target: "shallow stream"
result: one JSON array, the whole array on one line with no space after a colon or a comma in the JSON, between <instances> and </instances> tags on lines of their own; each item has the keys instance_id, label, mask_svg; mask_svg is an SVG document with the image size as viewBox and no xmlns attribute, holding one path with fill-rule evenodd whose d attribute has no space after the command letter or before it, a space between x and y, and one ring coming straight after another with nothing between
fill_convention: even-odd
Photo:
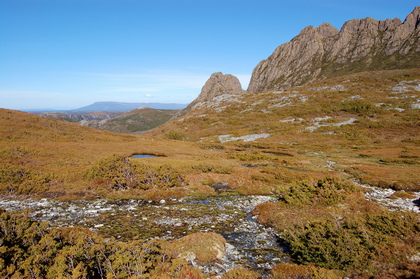
<instances>
[{"instance_id":1,"label":"shallow stream","mask_svg":"<svg viewBox=\"0 0 420 279\"><path fill-rule=\"evenodd\" d=\"M0 200L0 207L11 211L24 210L29 210L31 217L41 221L48 221L52 227L63 227L82 226L122 240L135 238L140 239L160 238L171 239L178 238L194 232L215 232L224 236L227 241L227 251L220 264L203 267L205 272L216 274L221 274L237 266L244 266L254 269L264 275L276 264L285 261L285 255L284 250L276 233L272 229L264 227L256 221L256 217L251 214L256 205L266 202L275 202L274 198L267 196L228 196L201 200L170 200L157 203L138 200L123 200L112 202L102 199L90 201L82 200L70 202L62 202L44 199L40 200Z\"/></svg>"},{"instance_id":2,"label":"shallow stream","mask_svg":"<svg viewBox=\"0 0 420 279\"><path fill-rule=\"evenodd\" d=\"M98 231L105 235L113 236L120 240L161 238L168 239L175 239L196 232L215 232L221 234L227 241L226 254L218 264L202 267L205 273L222 274L226 271L238 266L250 268L261 273L265 279L268 275L268 270L278 263L287 261L287 254L281 240L274 230L263 226L256 221L256 217L251 214L256 205L267 202L276 202L275 198L267 196L225 196L200 200L163 200L158 203L132 199L128 200L109 201L104 199L63 202L48 199L34 200L0 199L0 208L13 211L28 210L31 217L40 221L48 221L51 227L68 227L79 226ZM419 208L412 199L392 199L388 198L394 191L387 189L379 189L365 185L361 185L368 188L372 191L366 194L366 198L378 202L392 210L401 209L419 212ZM420 193L415 193L418 199Z\"/></svg>"}]
</instances>

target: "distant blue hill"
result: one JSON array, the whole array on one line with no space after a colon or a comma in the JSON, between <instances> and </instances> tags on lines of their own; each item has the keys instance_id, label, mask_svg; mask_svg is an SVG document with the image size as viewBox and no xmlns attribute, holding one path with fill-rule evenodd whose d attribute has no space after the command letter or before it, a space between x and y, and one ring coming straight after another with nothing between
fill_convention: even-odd
<instances>
[{"instance_id":1,"label":"distant blue hill","mask_svg":"<svg viewBox=\"0 0 420 279\"><path fill-rule=\"evenodd\" d=\"M114 102L96 102L92 104L84 107L76 109L66 111L69 112L93 112L100 111L117 112L115 111L122 112L126 112L144 106L155 109L179 110L184 108L188 105L184 104L168 103L136 103Z\"/></svg>"}]
</instances>

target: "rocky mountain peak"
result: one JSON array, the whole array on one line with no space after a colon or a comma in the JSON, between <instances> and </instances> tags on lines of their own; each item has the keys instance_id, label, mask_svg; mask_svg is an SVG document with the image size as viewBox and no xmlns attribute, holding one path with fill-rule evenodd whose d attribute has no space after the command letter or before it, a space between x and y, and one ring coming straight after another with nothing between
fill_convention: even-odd
<instances>
[{"instance_id":1,"label":"rocky mountain peak","mask_svg":"<svg viewBox=\"0 0 420 279\"><path fill-rule=\"evenodd\" d=\"M413 68L419 66L420 54L420 44L419 40L420 26L420 7L416 7L406 18L404 22L397 18L393 19L377 20L372 18L354 19L348 21L338 30L330 24L324 23L318 27L310 26L306 27L292 40L279 46L268 59L261 61L254 70L251 79L248 89L249 93L268 90L277 90L305 84L317 80L348 73L370 70L393 69Z\"/></svg>"},{"instance_id":2,"label":"rocky mountain peak","mask_svg":"<svg viewBox=\"0 0 420 279\"><path fill-rule=\"evenodd\" d=\"M331 24L327 23L323 23L323 24L316 28L316 31L320 36L325 37L330 37L336 35L338 32L337 28L333 27Z\"/></svg>"},{"instance_id":3,"label":"rocky mountain peak","mask_svg":"<svg viewBox=\"0 0 420 279\"><path fill-rule=\"evenodd\" d=\"M196 104L210 101L216 97L225 94L240 94L244 92L238 78L232 75L228 74L224 74L220 72L216 72L218 73L213 73L202 88L201 92L197 98L192 102L188 105L185 111L190 111Z\"/></svg>"},{"instance_id":4,"label":"rocky mountain peak","mask_svg":"<svg viewBox=\"0 0 420 279\"><path fill-rule=\"evenodd\" d=\"M238 94L243 92L242 87L238 78L232 75L228 74L224 74L220 72L216 72L218 73L213 73L202 88L200 95L196 99L197 102L202 102L209 101L215 97L224 94Z\"/></svg>"},{"instance_id":5,"label":"rocky mountain peak","mask_svg":"<svg viewBox=\"0 0 420 279\"><path fill-rule=\"evenodd\" d=\"M314 36L327 37L336 35L338 32L337 28L333 27L330 23L324 23L319 26L315 28L314 26L309 26L303 29L300 33L295 39L302 39L299 37L312 37Z\"/></svg>"},{"instance_id":6,"label":"rocky mountain peak","mask_svg":"<svg viewBox=\"0 0 420 279\"><path fill-rule=\"evenodd\" d=\"M412 30L412 31L420 28L420 6L417 6L407 17L404 23L408 30Z\"/></svg>"}]
</instances>

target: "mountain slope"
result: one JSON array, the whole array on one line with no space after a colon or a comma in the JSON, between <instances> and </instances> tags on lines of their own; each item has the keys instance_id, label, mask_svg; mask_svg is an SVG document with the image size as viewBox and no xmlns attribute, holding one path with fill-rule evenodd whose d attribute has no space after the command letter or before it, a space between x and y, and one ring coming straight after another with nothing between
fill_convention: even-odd
<instances>
[{"instance_id":1,"label":"mountain slope","mask_svg":"<svg viewBox=\"0 0 420 279\"><path fill-rule=\"evenodd\" d=\"M104 131L62 121L46 119L33 114L10 110L0 109L0 194L28 194L54 196L73 196L79 199L86 196L97 195L119 195L105 184L96 184L87 175L88 170L98 161L115 156L129 157L134 154L149 154L164 155L170 158L165 160L167 164L176 159L188 149L188 155L181 155L184 161L206 152L194 146L190 143L183 143ZM149 166L160 165L162 160L149 164ZM141 191L134 194L136 196L143 195L145 191ZM185 191L181 188L171 194ZM153 189L155 195L160 189ZM171 167L166 169L170 171Z\"/></svg>"},{"instance_id":2,"label":"mountain slope","mask_svg":"<svg viewBox=\"0 0 420 279\"><path fill-rule=\"evenodd\" d=\"M38 115L44 118L55 120L59 120L73 123L77 123L81 121L88 121L99 120L97 121L114 118L124 113L122 112L109 112L103 111L101 112L84 112L76 113L55 112L35 113Z\"/></svg>"},{"instance_id":3,"label":"mountain slope","mask_svg":"<svg viewBox=\"0 0 420 279\"><path fill-rule=\"evenodd\" d=\"M413 12L409 14L403 23L398 18L381 21L370 18L350 20L343 25L340 31L326 23L316 28L310 26L302 30L300 34L287 43L280 45L271 56L259 63L253 71L248 90L250 92L258 92L268 90L277 90L309 83L313 81L344 74L372 70L414 68L419 67L420 55L420 7L416 7Z\"/></svg>"},{"instance_id":4,"label":"mountain slope","mask_svg":"<svg viewBox=\"0 0 420 279\"><path fill-rule=\"evenodd\" d=\"M304 86L281 91L268 91L264 93L246 93L230 99L209 101L180 118L167 123L151 131L152 136L178 134L180 138L211 144L225 144L232 145L243 151L243 155L236 154L231 156L243 156L244 161L267 157L251 154L255 152L267 152L273 154L306 154L307 160L301 167L310 169L317 168L315 161L322 157L330 157L342 169L358 178L375 185L379 185L408 190L420 190L419 161L420 155L419 104L420 96L420 69L357 73L334 78ZM285 164L292 168L296 167L295 162L289 158Z\"/></svg>"},{"instance_id":5,"label":"mountain slope","mask_svg":"<svg viewBox=\"0 0 420 279\"><path fill-rule=\"evenodd\" d=\"M145 106L125 113L116 117L111 119L107 119L99 121L96 120L92 121L84 121L80 122L80 124L104 130L123 133L129 133L140 134L159 126L165 123L171 119L180 110L169 110L155 109L149 108Z\"/></svg>"},{"instance_id":6,"label":"mountain slope","mask_svg":"<svg viewBox=\"0 0 420 279\"><path fill-rule=\"evenodd\" d=\"M103 111L112 112L127 112L138 108L143 106L147 106L151 108L158 109L167 109L171 110L182 109L186 106L183 104L159 103L136 103L114 102L96 102L92 104L84 107L83 107L69 111L70 112L105 112Z\"/></svg>"}]
</instances>

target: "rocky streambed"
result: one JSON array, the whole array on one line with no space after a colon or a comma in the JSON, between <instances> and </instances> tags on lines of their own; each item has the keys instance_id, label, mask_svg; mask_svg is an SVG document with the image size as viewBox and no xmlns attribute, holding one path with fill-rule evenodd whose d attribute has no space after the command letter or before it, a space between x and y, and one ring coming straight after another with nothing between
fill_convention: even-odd
<instances>
[{"instance_id":1,"label":"rocky streambed","mask_svg":"<svg viewBox=\"0 0 420 279\"><path fill-rule=\"evenodd\" d=\"M365 198L371 201L376 202L387 208L391 210L406 210L411 211L416 213L420 213L420 192L410 192L410 197L399 197L394 195L397 191L391 189L385 188L386 189L371 186L366 184L361 183L356 181L356 184L363 187L369 189L365 194Z\"/></svg>"},{"instance_id":2,"label":"rocky streambed","mask_svg":"<svg viewBox=\"0 0 420 279\"><path fill-rule=\"evenodd\" d=\"M268 276L268 271L275 265L288 260L286 248L282 245L282 241L273 229L265 227L256 221L256 217L251 214L256 205L267 202L276 202L277 199L269 196L223 196L199 200L162 200L158 202L152 202L132 199L112 201L104 199L88 200L81 200L68 202L46 199L37 200L25 199L0 198L0 208L13 211L27 210L32 218L41 221L48 221L51 227L73 227L78 226L98 231L105 235L113 236L120 240L161 238L168 239L177 239L198 232L214 232L223 236L227 241L226 252L218 263L201 267L205 273L221 274L238 266L244 266L260 272L264 278ZM377 202L393 210L408 210L420 213L418 204L420 193L412 193L417 198L399 198L392 197L395 191L388 189L381 189L357 183L362 186L369 189L365 194L366 199Z\"/></svg>"},{"instance_id":3,"label":"rocky streambed","mask_svg":"<svg viewBox=\"0 0 420 279\"><path fill-rule=\"evenodd\" d=\"M219 264L203 267L205 272L216 274L221 274L237 266L246 266L258 271L263 274L275 265L286 260L286 255L278 237L274 230L264 227L256 221L256 217L251 214L256 205L266 202L276 202L275 198L267 196L228 196L199 200L163 200L157 203L138 200L125 200L111 201L100 199L90 201L84 200L69 202L62 202L48 199L34 200L29 199L23 200L4 199L0 200L0 207L11 211L28 210L31 217L41 221L48 221L52 227L67 227L80 226L99 231L103 234L113 236L119 239L143 239L158 238L173 239L197 232L213 232L221 234L227 240L226 252Z\"/></svg>"}]
</instances>

